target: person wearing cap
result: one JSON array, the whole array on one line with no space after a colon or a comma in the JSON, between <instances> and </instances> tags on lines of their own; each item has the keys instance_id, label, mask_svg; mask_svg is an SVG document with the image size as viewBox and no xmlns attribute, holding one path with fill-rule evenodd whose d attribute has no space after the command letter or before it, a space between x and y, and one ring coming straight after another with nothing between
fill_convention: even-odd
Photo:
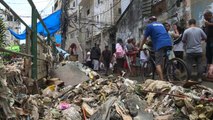
<instances>
[{"instance_id":1,"label":"person wearing cap","mask_svg":"<svg viewBox=\"0 0 213 120\"><path fill-rule=\"evenodd\" d=\"M154 51L155 51L155 58L156 66L156 70L159 76L159 79L162 80L163 80L163 76L162 67L161 67L163 63L163 58L166 54L167 50L171 49L172 47L172 42L170 37L163 24L159 22L157 22L157 18L154 16L153 16L149 18L150 24L147 25L145 30L144 37L141 44L141 48L143 49L143 46L146 42L148 37L151 37L152 42Z\"/></svg>"}]
</instances>

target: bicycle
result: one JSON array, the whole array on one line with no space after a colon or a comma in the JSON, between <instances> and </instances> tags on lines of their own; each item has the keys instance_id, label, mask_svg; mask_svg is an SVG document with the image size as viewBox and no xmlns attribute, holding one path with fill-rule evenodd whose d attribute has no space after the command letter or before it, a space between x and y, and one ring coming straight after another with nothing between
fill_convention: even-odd
<instances>
[{"instance_id":1,"label":"bicycle","mask_svg":"<svg viewBox=\"0 0 213 120\"><path fill-rule=\"evenodd\" d=\"M171 55L171 49L167 49L167 53L164 57L164 61L163 68L162 66L164 76L166 80L171 81L184 81L189 80L189 70L187 68L186 64L182 59L178 58L172 58L168 57ZM156 66L155 62L154 51L151 50L147 48L143 50L147 55L148 58L147 61L143 62L141 70L142 72L142 78L143 80L150 79L155 79L156 67L154 66Z\"/></svg>"}]
</instances>

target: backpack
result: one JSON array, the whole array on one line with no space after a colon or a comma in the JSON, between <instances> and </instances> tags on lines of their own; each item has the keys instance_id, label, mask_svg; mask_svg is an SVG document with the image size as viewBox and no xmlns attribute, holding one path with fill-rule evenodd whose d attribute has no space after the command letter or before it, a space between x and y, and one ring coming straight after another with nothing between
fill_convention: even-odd
<instances>
[{"instance_id":1,"label":"backpack","mask_svg":"<svg viewBox=\"0 0 213 120\"><path fill-rule=\"evenodd\" d=\"M119 45L116 49L116 58L123 58L125 54L125 52L121 45Z\"/></svg>"}]
</instances>

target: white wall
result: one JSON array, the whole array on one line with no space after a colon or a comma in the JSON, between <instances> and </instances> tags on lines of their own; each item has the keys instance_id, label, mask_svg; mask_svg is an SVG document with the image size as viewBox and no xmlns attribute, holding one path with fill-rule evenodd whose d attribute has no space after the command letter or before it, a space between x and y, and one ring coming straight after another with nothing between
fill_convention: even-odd
<instances>
[{"instance_id":1,"label":"white wall","mask_svg":"<svg viewBox=\"0 0 213 120\"><path fill-rule=\"evenodd\" d=\"M126 9L130 3L132 1L130 0L121 0L121 12L123 13Z\"/></svg>"},{"instance_id":2,"label":"white wall","mask_svg":"<svg viewBox=\"0 0 213 120\"><path fill-rule=\"evenodd\" d=\"M94 20L96 21L97 25L97 27L102 28L103 28L105 23L107 24L111 24L113 21L113 9L109 9L113 6L113 0L100 0L101 2L102 3L98 4L98 0L94 0L94 15L99 15L97 16L99 17L95 16ZM100 29L94 28L96 29L94 30L99 32L95 32L96 34L100 33ZM104 14L100 14L102 13L104 12ZM97 23L100 22L99 24ZM106 11L108 12L105 12Z\"/></svg>"}]
</instances>

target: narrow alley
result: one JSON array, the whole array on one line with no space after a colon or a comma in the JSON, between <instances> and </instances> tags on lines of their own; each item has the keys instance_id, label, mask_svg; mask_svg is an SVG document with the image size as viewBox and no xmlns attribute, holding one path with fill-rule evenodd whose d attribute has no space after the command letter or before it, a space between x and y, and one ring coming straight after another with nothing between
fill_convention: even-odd
<instances>
[{"instance_id":1,"label":"narrow alley","mask_svg":"<svg viewBox=\"0 0 213 120\"><path fill-rule=\"evenodd\" d=\"M0 120L213 120L213 4L212 0L101 0L23 0L19 1L11 0L0 0Z\"/></svg>"}]
</instances>

